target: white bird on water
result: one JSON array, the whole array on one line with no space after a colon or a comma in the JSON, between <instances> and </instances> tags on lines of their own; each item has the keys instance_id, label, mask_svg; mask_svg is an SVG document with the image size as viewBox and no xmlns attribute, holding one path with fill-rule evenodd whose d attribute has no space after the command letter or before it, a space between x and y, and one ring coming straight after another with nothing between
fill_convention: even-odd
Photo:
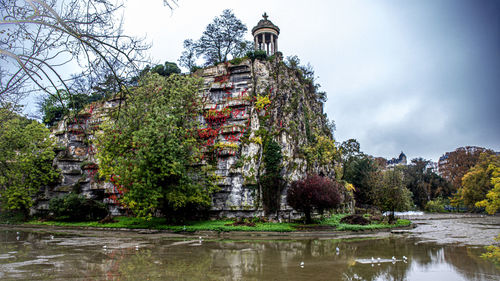
<instances>
[{"instance_id":1,"label":"white bird on water","mask_svg":"<svg viewBox=\"0 0 500 281\"><path fill-rule=\"evenodd\" d=\"M135 250L139 250L139 245L136 245L135 248Z\"/></svg>"},{"instance_id":2,"label":"white bird on water","mask_svg":"<svg viewBox=\"0 0 500 281\"><path fill-rule=\"evenodd\" d=\"M403 260L407 260L407 257L405 256L403 256Z\"/></svg>"},{"instance_id":3,"label":"white bird on water","mask_svg":"<svg viewBox=\"0 0 500 281\"><path fill-rule=\"evenodd\" d=\"M396 260L395 256L392 256L392 260L395 261Z\"/></svg>"},{"instance_id":4,"label":"white bird on water","mask_svg":"<svg viewBox=\"0 0 500 281\"><path fill-rule=\"evenodd\" d=\"M304 263L303 260L300 264L300 267L304 267Z\"/></svg>"},{"instance_id":5,"label":"white bird on water","mask_svg":"<svg viewBox=\"0 0 500 281\"><path fill-rule=\"evenodd\" d=\"M52 235L50 235L50 239L53 240L54 238L54 236Z\"/></svg>"},{"instance_id":6,"label":"white bird on water","mask_svg":"<svg viewBox=\"0 0 500 281\"><path fill-rule=\"evenodd\" d=\"M103 249L106 249L108 247L105 245L103 245Z\"/></svg>"}]
</instances>

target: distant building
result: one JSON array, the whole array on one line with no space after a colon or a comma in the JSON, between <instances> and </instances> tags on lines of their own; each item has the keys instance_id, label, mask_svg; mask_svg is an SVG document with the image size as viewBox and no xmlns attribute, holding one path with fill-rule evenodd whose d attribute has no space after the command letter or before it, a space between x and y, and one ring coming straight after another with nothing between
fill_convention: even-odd
<instances>
[{"instance_id":1,"label":"distant building","mask_svg":"<svg viewBox=\"0 0 500 281\"><path fill-rule=\"evenodd\" d=\"M391 168L397 166L403 165L407 165L407 159L406 155L402 152L401 152L398 158L393 158L387 161L386 168Z\"/></svg>"}]
</instances>

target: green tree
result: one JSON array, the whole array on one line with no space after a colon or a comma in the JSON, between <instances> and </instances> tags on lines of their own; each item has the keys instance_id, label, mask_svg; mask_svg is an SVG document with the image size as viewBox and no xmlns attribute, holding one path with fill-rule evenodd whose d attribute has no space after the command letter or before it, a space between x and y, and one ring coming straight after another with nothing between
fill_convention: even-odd
<instances>
[{"instance_id":1,"label":"green tree","mask_svg":"<svg viewBox=\"0 0 500 281\"><path fill-rule=\"evenodd\" d=\"M179 65L182 67L186 67L190 72L192 72L197 68L196 61L197 57L196 52L196 44L192 39L188 39L183 42L183 44L184 50L181 55L181 56L178 61L179 61Z\"/></svg>"},{"instance_id":2,"label":"green tree","mask_svg":"<svg viewBox=\"0 0 500 281\"><path fill-rule=\"evenodd\" d=\"M50 136L50 132L41 124L35 121L16 115L12 115L4 109L0 109L0 116L8 115L12 116L4 121L0 127L0 199L2 203L2 208L8 210L18 210L27 215L33 203L33 196L43 187L56 182L59 178L59 174L52 166L52 162L55 156L54 147L54 142Z\"/></svg>"},{"instance_id":3,"label":"green tree","mask_svg":"<svg viewBox=\"0 0 500 281\"><path fill-rule=\"evenodd\" d=\"M354 185L355 189L354 195L357 206L368 205L375 205L375 187L380 181L380 172L377 165L371 158L363 154L356 156L350 157L344 165L344 172L343 179L348 182Z\"/></svg>"},{"instance_id":4,"label":"green tree","mask_svg":"<svg viewBox=\"0 0 500 281\"><path fill-rule=\"evenodd\" d=\"M156 73L164 77L167 77L173 74L180 74L181 70L179 68L176 63L167 61L163 64L159 64L152 67L148 64L144 69L140 71L139 75L132 78L131 81L132 84L135 85L139 82L140 79L144 78L147 74Z\"/></svg>"},{"instance_id":5,"label":"green tree","mask_svg":"<svg viewBox=\"0 0 500 281\"><path fill-rule=\"evenodd\" d=\"M176 63L167 61L163 64L160 64L153 67L151 70L152 73L156 73L162 76L167 77L173 74L180 74L181 72Z\"/></svg>"},{"instance_id":6,"label":"green tree","mask_svg":"<svg viewBox=\"0 0 500 281\"><path fill-rule=\"evenodd\" d=\"M227 9L218 17L215 17L212 23L208 25L199 40L195 42L189 39L184 41L185 51L181 57L181 65L190 66L194 61L192 55L196 53L196 57L203 56L205 60L205 65L211 65L227 61L229 56L237 57L243 55L252 47L252 43L247 41L243 38L248 28L233 14L231 10Z\"/></svg>"},{"instance_id":7,"label":"green tree","mask_svg":"<svg viewBox=\"0 0 500 281\"><path fill-rule=\"evenodd\" d=\"M282 155L280 145L270 137L267 137L264 146L263 160L265 165L265 173L261 176L260 181L262 188L263 207L266 213L268 214L278 211L281 197L280 196L284 186L282 177L280 176Z\"/></svg>"},{"instance_id":8,"label":"green tree","mask_svg":"<svg viewBox=\"0 0 500 281\"><path fill-rule=\"evenodd\" d=\"M345 141L341 143L340 150L341 150L343 163L345 163L351 158L357 156L361 153L360 150L360 146L359 142L355 139L350 139Z\"/></svg>"},{"instance_id":9,"label":"green tree","mask_svg":"<svg viewBox=\"0 0 500 281\"><path fill-rule=\"evenodd\" d=\"M412 195L411 191L406 188L404 184L403 177L403 172L398 169L388 170L384 172L382 182L380 186L376 192L376 200L377 204L382 211L391 211L390 220L392 221L394 218L394 211L405 211L411 208L412 204Z\"/></svg>"},{"instance_id":10,"label":"green tree","mask_svg":"<svg viewBox=\"0 0 500 281\"><path fill-rule=\"evenodd\" d=\"M458 192L462 201L467 207L472 208L474 207L476 203L485 199L488 192L494 188L492 181L495 171L500 165L500 156L495 155L491 155L488 153L481 153L477 164L464 175L462 179L462 188Z\"/></svg>"},{"instance_id":11,"label":"green tree","mask_svg":"<svg viewBox=\"0 0 500 281\"><path fill-rule=\"evenodd\" d=\"M69 94L66 90L59 90L56 94L47 96L43 99L39 105L42 116L42 122L49 127L54 126L66 116L70 114L76 114L88 104L95 101L100 100L106 96L101 92L95 92L89 95L88 94L80 93Z\"/></svg>"},{"instance_id":12,"label":"green tree","mask_svg":"<svg viewBox=\"0 0 500 281\"><path fill-rule=\"evenodd\" d=\"M212 193L215 189L214 180L207 171L210 166L203 170L195 165L200 162L201 152L200 142L197 138L197 119L200 115L202 107L198 93L201 80L187 76L172 75L167 78L155 74L145 75L136 88L132 89L125 106L120 110L117 120L104 125L102 133L97 136L97 144L99 148L97 155L100 165L100 174L110 181L123 193L120 200L123 205L129 208L139 217L150 217L159 210L170 219L187 217L198 209L210 206Z\"/></svg>"},{"instance_id":13,"label":"green tree","mask_svg":"<svg viewBox=\"0 0 500 281\"><path fill-rule=\"evenodd\" d=\"M428 201L432 200L438 197L445 197L451 195L451 191L452 189L451 184L428 168L430 161L422 158L416 158L411 160L411 164L403 169L406 187L413 193L413 200L416 205L423 209L426 205Z\"/></svg>"}]
</instances>

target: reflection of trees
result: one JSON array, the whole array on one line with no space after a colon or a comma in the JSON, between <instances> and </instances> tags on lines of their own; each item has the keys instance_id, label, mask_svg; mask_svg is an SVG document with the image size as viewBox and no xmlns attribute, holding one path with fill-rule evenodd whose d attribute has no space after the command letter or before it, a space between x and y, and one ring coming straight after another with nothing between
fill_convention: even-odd
<instances>
[{"instance_id":1,"label":"reflection of trees","mask_svg":"<svg viewBox=\"0 0 500 281\"><path fill-rule=\"evenodd\" d=\"M201 245L196 243L183 244L178 241L147 240L148 245L135 249L138 242L127 238L79 237L72 236L61 239L49 240L49 234L21 232L20 241L16 241L16 231L1 231L0 236L0 254L17 251L15 260L9 259L0 259L0 267L5 263L28 261L44 256L55 256L45 263L35 264L23 267L23 276L17 279L70 279L74 278L86 280L407 280L410 272L430 272L443 265L451 264L459 274L470 280L479 280L485 276L497 276L498 272L494 267L478 258L480 249L468 247L442 246L429 243L416 244L416 240L397 238L372 239L355 241L335 240L261 241L205 241ZM395 263L367 264L358 263L355 259L369 259L373 258L389 259L394 255L400 260L404 254L409 258L408 264L401 261ZM8 272L2 278L17 278ZM110 243L107 251L102 248L103 243ZM336 247L340 248L340 254L336 254ZM306 264L300 267L302 261ZM63 244L58 242L72 242Z\"/></svg>"},{"instance_id":2,"label":"reflection of trees","mask_svg":"<svg viewBox=\"0 0 500 281\"><path fill-rule=\"evenodd\" d=\"M495 267L492 263L486 263L479 257L482 252L480 248L469 247L465 246L449 247L444 248L444 257L448 263L455 267L456 271L466 278L470 280L484 280L484 277L493 275L494 276L498 274L498 272Z\"/></svg>"}]
</instances>

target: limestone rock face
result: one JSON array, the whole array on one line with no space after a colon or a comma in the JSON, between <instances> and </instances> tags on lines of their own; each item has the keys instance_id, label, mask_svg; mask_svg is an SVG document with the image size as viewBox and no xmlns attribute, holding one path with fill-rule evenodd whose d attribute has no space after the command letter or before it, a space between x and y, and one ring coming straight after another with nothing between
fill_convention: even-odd
<instances>
[{"instance_id":1,"label":"limestone rock face","mask_svg":"<svg viewBox=\"0 0 500 281\"><path fill-rule=\"evenodd\" d=\"M197 73L204 78L204 88L201 93L207 102L206 110L221 111L229 107L231 114L222 122L216 123L204 117L203 122L203 130L214 130L219 133L207 139L206 146L225 147L233 147L233 153L218 153L217 158L217 174L222 178L218 181L221 189L213 198L212 212L219 216L246 216L263 215L261 188L259 184L260 177L265 171L263 160L263 132L274 139L280 145L283 158L281 170L281 175L288 184L305 176L308 171L333 176L333 169L309 163L304 151L313 137L313 133L326 135L331 139L331 133L327 127L327 120L323 112L323 104L319 98L314 85L309 81L305 81L301 72L297 69L292 69L276 58L272 61L246 60L239 65L223 64L205 69ZM286 205L286 187L280 196L281 200L279 215L285 215L293 210Z\"/></svg>"},{"instance_id":2,"label":"limestone rock face","mask_svg":"<svg viewBox=\"0 0 500 281\"><path fill-rule=\"evenodd\" d=\"M264 216L260 180L266 169L263 163L264 137L271 138L281 146L282 161L280 167L280 173L286 185L305 176L308 171L333 176L333 167L318 164L307 157L305 151L316 135L323 135L331 139L326 117L323 113L323 104L312 82L305 79L300 70L288 67L279 58L272 61L246 60L237 65L227 63L199 70L195 74L204 79L203 87L198 94L202 96L204 103L204 115L199 117L200 126L198 132L206 153L205 163L209 162L216 167L217 181L220 189L214 196L210 214L215 217ZM93 105L75 119L63 121L53 133L64 148L53 163L62 171L63 177L61 184L49 192L49 197L72 190L76 190L88 196L103 200L109 204L111 209L116 213L120 211L114 203L113 196L117 196L112 184L97 181L98 164L94 158L96 147L91 145L95 132L99 130L99 125L107 116L107 109L117 107L121 100L112 100ZM281 201L278 216L289 216L292 211L286 204L286 186L280 195Z\"/></svg>"},{"instance_id":3,"label":"limestone rock face","mask_svg":"<svg viewBox=\"0 0 500 281\"><path fill-rule=\"evenodd\" d=\"M70 192L76 192L82 194L86 197L104 201L109 204L110 211L116 215L121 214L117 204L112 199L117 193L112 184L98 181L98 165L95 158L96 148L92 143L95 138L95 133L99 131L99 127L103 120L107 118L109 109L116 108L121 103L120 99L113 99L97 103L93 103L76 116L68 117L62 121L52 130L52 134L57 140L60 146L60 150L54 160L54 164L61 172L62 178L59 185L51 189L46 189L43 199L38 201L37 209L47 209L50 198Z\"/></svg>"}]
</instances>

